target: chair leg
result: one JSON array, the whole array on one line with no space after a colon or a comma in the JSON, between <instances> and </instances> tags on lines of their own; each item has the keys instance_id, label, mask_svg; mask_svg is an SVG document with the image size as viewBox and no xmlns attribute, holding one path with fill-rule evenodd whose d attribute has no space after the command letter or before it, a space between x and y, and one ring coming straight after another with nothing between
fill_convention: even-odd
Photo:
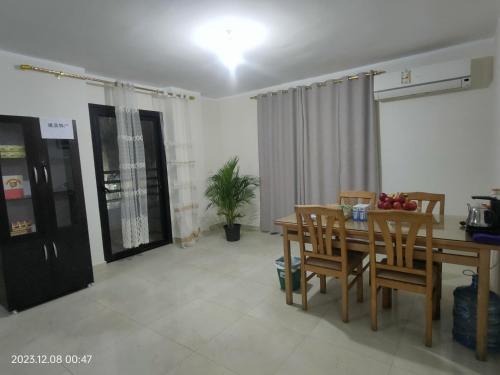
<instances>
[{"instance_id":1,"label":"chair leg","mask_svg":"<svg viewBox=\"0 0 500 375\"><path fill-rule=\"evenodd\" d=\"M363 266L362 264L357 267L358 278L357 281L357 302L362 303L364 299L364 293L363 274Z\"/></svg>"},{"instance_id":2,"label":"chair leg","mask_svg":"<svg viewBox=\"0 0 500 375\"><path fill-rule=\"evenodd\" d=\"M349 292L348 283L348 277L346 274L346 276L342 278L342 318L343 322L347 323L348 321L348 296Z\"/></svg>"},{"instance_id":3,"label":"chair leg","mask_svg":"<svg viewBox=\"0 0 500 375\"><path fill-rule=\"evenodd\" d=\"M307 310L308 309L307 302L307 272L305 269L302 271L301 280L301 288L302 302L302 306L303 310Z\"/></svg>"},{"instance_id":4,"label":"chair leg","mask_svg":"<svg viewBox=\"0 0 500 375\"><path fill-rule=\"evenodd\" d=\"M437 312L438 304L438 295L437 286L436 289L433 290L432 303L432 319L434 320L438 320Z\"/></svg>"},{"instance_id":5,"label":"chair leg","mask_svg":"<svg viewBox=\"0 0 500 375\"><path fill-rule=\"evenodd\" d=\"M373 331L377 331L378 327L377 316L377 289L376 282L375 282L372 277L371 284L371 291L370 295L371 303L371 327Z\"/></svg>"},{"instance_id":6,"label":"chair leg","mask_svg":"<svg viewBox=\"0 0 500 375\"><path fill-rule=\"evenodd\" d=\"M436 297L434 301L434 310L433 319L436 320L440 320L440 309L441 305L442 287L442 263L438 263L438 268L436 286Z\"/></svg>"},{"instance_id":7,"label":"chair leg","mask_svg":"<svg viewBox=\"0 0 500 375\"><path fill-rule=\"evenodd\" d=\"M322 275L319 275L320 281L320 292L324 294L325 292L326 294L326 276Z\"/></svg>"},{"instance_id":8,"label":"chair leg","mask_svg":"<svg viewBox=\"0 0 500 375\"><path fill-rule=\"evenodd\" d=\"M392 290L393 289L384 287L383 289L382 287L382 300L383 298L382 304L384 309L390 309L392 306Z\"/></svg>"},{"instance_id":9,"label":"chair leg","mask_svg":"<svg viewBox=\"0 0 500 375\"><path fill-rule=\"evenodd\" d=\"M433 314L433 294L435 294L431 291L428 291L426 295L426 323L425 344L426 346L431 347L432 345L432 326L433 318L432 320Z\"/></svg>"}]
</instances>

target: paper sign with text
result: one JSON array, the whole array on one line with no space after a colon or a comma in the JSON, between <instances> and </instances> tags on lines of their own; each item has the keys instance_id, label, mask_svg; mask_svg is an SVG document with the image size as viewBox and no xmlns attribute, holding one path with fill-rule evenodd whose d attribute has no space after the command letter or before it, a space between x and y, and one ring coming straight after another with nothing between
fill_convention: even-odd
<instances>
[{"instance_id":1,"label":"paper sign with text","mask_svg":"<svg viewBox=\"0 0 500 375\"><path fill-rule=\"evenodd\" d=\"M45 139L74 139L72 120L71 119L51 118L40 118L41 136Z\"/></svg>"}]
</instances>

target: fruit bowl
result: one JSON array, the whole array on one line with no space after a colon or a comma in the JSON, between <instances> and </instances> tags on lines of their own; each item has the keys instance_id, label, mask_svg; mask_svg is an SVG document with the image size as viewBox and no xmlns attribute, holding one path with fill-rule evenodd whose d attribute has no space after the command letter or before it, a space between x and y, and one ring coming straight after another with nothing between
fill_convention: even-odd
<instances>
[{"instance_id":1,"label":"fruit bowl","mask_svg":"<svg viewBox=\"0 0 500 375\"><path fill-rule=\"evenodd\" d=\"M377 204L377 208L385 210L395 209L396 210L416 211L418 206L416 202L407 199L407 194L403 193L391 193L393 194L380 193L378 202Z\"/></svg>"}]
</instances>

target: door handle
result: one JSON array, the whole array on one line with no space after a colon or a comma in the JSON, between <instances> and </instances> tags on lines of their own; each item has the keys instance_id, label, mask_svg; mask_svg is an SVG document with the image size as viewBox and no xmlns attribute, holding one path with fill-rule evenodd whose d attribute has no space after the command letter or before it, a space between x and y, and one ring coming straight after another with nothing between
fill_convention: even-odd
<instances>
[{"instance_id":1,"label":"door handle","mask_svg":"<svg viewBox=\"0 0 500 375\"><path fill-rule=\"evenodd\" d=\"M48 183L48 172L45 165L43 165L44 174L45 178L45 183L49 184Z\"/></svg>"},{"instance_id":2,"label":"door handle","mask_svg":"<svg viewBox=\"0 0 500 375\"><path fill-rule=\"evenodd\" d=\"M52 241L54 252L54 253L56 257L57 259L58 257L58 252L57 247L54 241Z\"/></svg>"},{"instance_id":3,"label":"door handle","mask_svg":"<svg viewBox=\"0 0 500 375\"><path fill-rule=\"evenodd\" d=\"M47 248L45 244L43 244L43 246L45 257L46 262L48 259L48 253Z\"/></svg>"},{"instance_id":4,"label":"door handle","mask_svg":"<svg viewBox=\"0 0 500 375\"><path fill-rule=\"evenodd\" d=\"M37 170L35 166L33 166L33 169L35 181L36 185L38 182L38 174Z\"/></svg>"}]
</instances>

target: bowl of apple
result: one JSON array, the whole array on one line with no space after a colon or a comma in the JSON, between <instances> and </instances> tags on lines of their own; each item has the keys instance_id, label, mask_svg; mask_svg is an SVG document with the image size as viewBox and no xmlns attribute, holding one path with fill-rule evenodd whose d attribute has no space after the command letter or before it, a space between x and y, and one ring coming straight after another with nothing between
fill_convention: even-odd
<instances>
[{"instance_id":1,"label":"bowl of apple","mask_svg":"<svg viewBox=\"0 0 500 375\"><path fill-rule=\"evenodd\" d=\"M416 202L411 200L407 200L407 194L403 193L394 193L392 194L380 193L379 198L377 205L378 209L388 210L393 209L397 210L416 211L418 206Z\"/></svg>"}]
</instances>

